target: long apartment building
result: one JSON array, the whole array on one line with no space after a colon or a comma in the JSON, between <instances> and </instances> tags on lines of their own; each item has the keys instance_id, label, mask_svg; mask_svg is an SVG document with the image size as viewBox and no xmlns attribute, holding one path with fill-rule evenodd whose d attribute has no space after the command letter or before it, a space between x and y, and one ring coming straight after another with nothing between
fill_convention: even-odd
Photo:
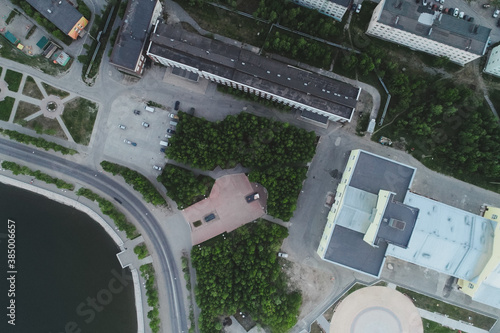
<instances>
[{"instance_id":1,"label":"long apartment building","mask_svg":"<svg viewBox=\"0 0 500 333\"><path fill-rule=\"evenodd\" d=\"M162 6L159 0L129 0L126 9L113 49L110 59L110 63L115 66L118 70L127 74L140 77L142 75L146 58L143 51L147 41L148 37L153 25L161 14L162 10Z\"/></svg>"},{"instance_id":2,"label":"long apartment building","mask_svg":"<svg viewBox=\"0 0 500 333\"><path fill-rule=\"evenodd\" d=\"M382 0L374 11L366 34L393 42L410 48L437 56L447 57L453 62L462 66L484 55L487 48L491 29L431 9L412 0Z\"/></svg>"},{"instance_id":3,"label":"long apartment building","mask_svg":"<svg viewBox=\"0 0 500 333\"><path fill-rule=\"evenodd\" d=\"M500 46L495 46L497 47L493 48L489 56L489 58L485 68L484 67L484 72L493 75L500 77Z\"/></svg>"},{"instance_id":4,"label":"long apartment building","mask_svg":"<svg viewBox=\"0 0 500 333\"><path fill-rule=\"evenodd\" d=\"M181 69L217 83L237 89L277 102L285 104L302 111L308 111L324 117L328 120L346 122L351 120L360 94L361 88L301 69L261 56L237 46L218 41L185 31L179 26L166 25L158 21L151 35L146 54L155 62L163 65Z\"/></svg>"},{"instance_id":5,"label":"long apartment building","mask_svg":"<svg viewBox=\"0 0 500 333\"><path fill-rule=\"evenodd\" d=\"M339 21L341 21L345 13L348 9L350 4L351 4L352 0L294 0L292 1L302 6L307 7L314 9L323 14L331 17Z\"/></svg>"},{"instance_id":6,"label":"long apartment building","mask_svg":"<svg viewBox=\"0 0 500 333\"><path fill-rule=\"evenodd\" d=\"M73 5L66 0L26 0L30 5L44 16L48 20L53 23L56 27L73 39L76 39L85 33L84 29L88 23L88 19L83 16Z\"/></svg>"}]
</instances>

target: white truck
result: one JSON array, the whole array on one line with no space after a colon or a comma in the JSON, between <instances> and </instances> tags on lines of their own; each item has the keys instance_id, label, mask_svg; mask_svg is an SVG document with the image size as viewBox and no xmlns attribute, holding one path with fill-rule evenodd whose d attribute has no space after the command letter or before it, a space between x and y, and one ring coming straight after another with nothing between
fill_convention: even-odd
<instances>
[{"instance_id":1,"label":"white truck","mask_svg":"<svg viewBox=\"0 0 500 333\"><path fill-rule=\"evenodd\" d=\"M169 145L168 141L162 141L164 140L160 141L160 145L165 147L169 146Z\"/></svg>"}]
</instances>

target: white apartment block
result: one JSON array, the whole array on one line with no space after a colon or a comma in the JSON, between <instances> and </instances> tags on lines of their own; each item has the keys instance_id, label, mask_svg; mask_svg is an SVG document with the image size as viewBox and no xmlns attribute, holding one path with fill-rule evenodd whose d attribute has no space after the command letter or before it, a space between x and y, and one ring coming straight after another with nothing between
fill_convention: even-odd
<instances>
[{"instance_id":1,"label":"white apartment block","mask_svg":"<svg viewBox=\"0 0 500 333\"><path fill-rule=\"evenodd\" d=\"M294 0L292 1L302 6L308 7L316 10L321 13L331 17L339 21L341 21L344 15L347 10L349 5L353 0Z\"/></svg>"},{"instance_id":2,"label":"white apartment block","mask_svg":"<svg viewBox=\"0 0 500 333\"><path fill-rule=\"evenodd\" d=\"M486 51L491 29L433 10L418 4L413 0L382 0L374 11L366 34L406 46L412 49L438 56L448 57L453 62L463 66L467 63L483 56Z\"/></svg>"},{"instance_id":3,"label":"white apartment block","mask_svg":"<svg viewBox=\"0 0 500 333\"><path fill-rule=\"evenodd\" d=\"M302 111L309 111L327 118L331 121L338 121L345 122L351 120L361 91L359 87L338 81L261 56L236 46L188 32L177 26L168 26L158 22L152 32L146 54L155 62L167 66L181 69L217 83L247 92L269 100L285 104Z\"/></svg>"},{"instance_id":4,"label":"white apartment block","mask_svg":"<svg viewBox=\"0 0 500 333\"><path fill-rule=\"evenodd\" d=\"M489 57L486 67L484 68L484 72L493 75L500 77L500 46L495 46L497 47L493 48Z\"/></svg>"}]
</instances>

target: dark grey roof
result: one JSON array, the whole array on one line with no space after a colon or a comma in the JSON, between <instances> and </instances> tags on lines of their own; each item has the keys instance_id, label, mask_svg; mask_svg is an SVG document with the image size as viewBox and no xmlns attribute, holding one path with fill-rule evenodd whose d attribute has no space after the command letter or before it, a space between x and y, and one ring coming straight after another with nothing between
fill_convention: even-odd
<instances>
[{"instance_id":1,"label":"dark grey roof","mask_svg":"<svg viewBox=\"0 0 500 333\"><path fill-rule=\"evenodd\" d=\"M253 53L235 46L185 31L179 26L169 26L160 23L151 38L152 43L149 49L149 53L197 68L199 70L207 72L307 105L349 119L356 105L359 89L351 85L312 73Z\"/></svg>"},{"instance_id":2,"label":"dark grey roof","mask_svg":"<svg viewBox=\"0 0 500 333\"><path fill-rule=\"evenodd\" d=\"M342 6L347 7L349 6L349 5L352 1L353 0L331 0L329 1L340 5Z\"/></svg>"},{"instance_id":3,"label":"dark grey roof","mask_svg":"<svg viewBox=\"0 0 500 333\"><path fill-rule=\"evenodd\" d=\"M110 59L111 63L129 70L135 72L136 65L141 55L149 34L151 21L154 10L158 0L129 0L121 26L116 39Z\"/></svg>"},{"instance_id":4,"label":"dark grey roof","mask_svg":"<svg viewBox=\"0 0 500 333\"><path fill-rule=\"evenodd\" d=\"M83 16L80 12L69 3L65 0L26 0L26 1L59 29L65 33L68 34L75 25Z\"/></svg>"},{"instance_id":5,"label":"dark grey roof","mask_svg":"<svg viewBox=\"0 0 500 333\"><path fill-rule=\"evenodd\" d=\"M416 169L379 156L370 154L361 150L354 172L351 177L350 186L378 195L380 189L387 190L395 193L394 200L402 202L411 183Z\"/></svg>"},{"instance_id":6,"label":"dark grey roof","mask_svg":"<svg viewBox=\"0 0 500 333\"><path fill-rule=\"evenodd\" d=\"M491 29L445 14L431 10L418 4L413 0L386 0L383 10L378 20L380 23L421 36L426 38L480 55L484 54L486 44L489 38Z\"/></svg>"},{"instance_id":7,"label":"dark grey roof","mask_svg":"<svg viewBox=\"0 0 500 333\"><path fill-rule=\"evenodd\" d=\"M375 244L379 244L380 241L385 241L392 244L405 248L407 247L415 226L419 211L419 209L404 204L400 202L395 201L394 195L391 195L387 206L375 240ZM404 223L404 229L398 229L390 226L390 219L396 219Z\"/></svg>"},{"instance_id":8,"label":"dark grey roof","mask_svg":"<svg viewBox=\"0 0 500 333\"><path fill-rule=\"evenodd\" d=\"M387 247L387 243L381 242L378 247L373 247L363 240L364 234L338 225L335 225L324 259L349 267L356 270L364 272L373 276L379 276L380 271L384 260Z\"/></svg>"},{"instance_id":9,"label":"dark grey roof","mask_svg":"<svg viewBox=\"0 0 500 333\"><path fill-rule=\"evenodd\" d=\"M305 118L310 119L317 122L324 124L327 124L328 122L328 117L310 111L304 110L301 111L301 116Z\"/></svg>"}]
</instances>

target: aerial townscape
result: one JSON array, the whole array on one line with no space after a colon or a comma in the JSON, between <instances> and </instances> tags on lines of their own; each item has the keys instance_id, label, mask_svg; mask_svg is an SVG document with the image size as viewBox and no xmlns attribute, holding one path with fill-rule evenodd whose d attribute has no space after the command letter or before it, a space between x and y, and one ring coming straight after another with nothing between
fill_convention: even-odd
<instances>
[{"instance_id":1,"label":"aerial townscape","mask_svg":"<svg viewBox=\"0 0 500 333\"><path fill-rule=\"evenodd\" d=\"M0 162L2 303L5 313L0 332L125 333L446 333L451 332L500 333L500 0L0 0Z\"/></svg>"}]
</instances>

